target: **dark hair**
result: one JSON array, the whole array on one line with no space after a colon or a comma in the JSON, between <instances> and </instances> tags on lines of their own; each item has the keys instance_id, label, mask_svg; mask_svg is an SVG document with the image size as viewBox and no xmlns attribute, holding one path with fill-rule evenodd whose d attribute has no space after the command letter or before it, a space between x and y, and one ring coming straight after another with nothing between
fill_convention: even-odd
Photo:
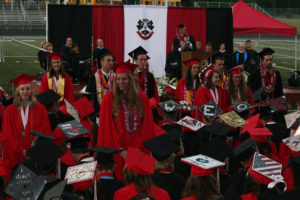
<instances>
[{"instance_id":1,"label":"dark hair","mask_svg":"<svg viewBox=\"0 0 300 200\"><path fill-rule=\"evenodd\" d=\"M221 60L225 61L224 55L223 57L221 54L214 57L213 55L213 61L212 61L214 65L216 62L216 60Z\"/></svg>"},{"instance_id":2,"label":"dark hair","mask_svg":"<svg viewBox=\"0 0 300 200\"><path fill-rule=\"evenodd\" d=\"M214 194L215 195L219 195L216 184L217 182L217 180L213 175L209 176L202 176L202 177L191 175L188 179L186 183L185 187L183 191L183 197L188 197L195 196L197 200L209 199L210 196Z\"/></svg>"},{"instance_id":3,"label":"dark hair","mask_svg":"<svg viewBox=\"0 0 300 200\"><path fill-rule=\"evenodd\" d=\"M295 188L300 188L300 168L299 164L298 164L292 160L295 157L290 156L290 165L292 169L293 173L293 177L294 183Z\"/></svg>"},{"instance_id":4,"label":"dark hair","mask_svg":"<svg viewBox=\"0 0 300 200\"><path fill-rule=\"evenodd\" d=\"M208 42L207 42L205 46L212 46L212 44Z\"/></svg>"},{"instance_id":5,"label":"dark hair","mask_svg":"<svg viewBox=\"0 0 300 200\"><path fill-rule=\"evenodd\" d=\"M221 42L219 46L221 46L223 44L226 46L225 42Z\"/></svg>"},{"instance_id":6,"label":"dark hair","mask_svg":"<svg viewBox=\"0 0 300 200\"><path fill-rule=\"evenodd\" d=\"M180 29L185 27L185 25L183 24L179 24L178 27Z\"/></svg>"},{"instance_id":7,"label":"dark hair","mask_svg":"<svg viewBox=\"0 0 300 200\"><path fill-rule=\"evenodd\" d=\"M237 95L236 95L234 90L233 75L231 74L229 74L228 85L227 94L228 102L231 102L231 98L233 98L233 100L235 100L237 99ZM248 89L245 82L244 81L242 73L241 76L241 81L239 85L240 94L241 98L241 101L248 101L249 99L249 94Z\"/></svg>"},{"instance_id":8,"label":"dark hair","mask_svg":"<svg viewBox=\"0 0 300 200\"><path fill-rule=\"evenodd\" d=\"M246 43L251 42L251 40L246 40L245 44Z\"/></svg>"},{"instance_id":9,"label":"dark hair","mask_svg":"<svg viewBox=\"0 0 300 200\"><path fill-rule=\"evenodd\" d=\"M192 67L193 66L189 67L186 73L185 79L186 81L186 88L187 90L191 90L193 87L193 78L191 72ZM195 77L196 81L196 86L195 91L197 90L200 84L200 78L199 80L198 76Z\"/></svg>"},{"instance_id":10,"label":"dark hair","mask_svg":"<svg viewBox=\"0 0 300 200\"><path fill-rule=\"evenodd\" d=\"M257 144L257 147L260 153L263 154L268 154L272 152L272 148L269 141L265 141L267 142L263 142L259 144Z\"/></svg>"},{"instance_id":11,"label":"dark hair","mask_svg":"<svg viewBox=\"0 0 300 200\"><path fill-rule=\"evenodd\" d=\"M138 192L141 192L150 189L151 191L151 187L153 184L150 174L145 175L141 175L128 169L127 167L124 167L123 171L125 180L125 183L128 185L133 183L135 186Z\"/></svg>"},{"instance_id":12,"label":"dark hair","mask_svg":"<svg viewBox=\"0 0 300 200\"><path fill-rule=\"evenodd\" d=\"M257 195L257 200L272 200L279 196L283 193L283 183L279 183L271 189L268 189L267 185L261 184L259 185L259 189Z\"/></svg>"},{"instance_id":13,"label":"dark hair","mask_svg":"<svg viewBox=\"0 0 300 200\"><path fill-rule=\"evenodd\" d=\"M105 58L103 57L110 56L113 58L112 54L108 51L104 53L100 56L100 61L101 61Z\"/></svg>"},{"instance_id":14,"label":"dark hair","mask_svg":"<svg viewBox=\"0 0 300 200\"><path fill-rule=\"evenodd\" d=\"M211 89L213 85L212 80L213 74L216 73L219 75L219 73L215 70L212 72L211 73L207 79L206 83L206 87Z\"/></svg>"}]
</instances>

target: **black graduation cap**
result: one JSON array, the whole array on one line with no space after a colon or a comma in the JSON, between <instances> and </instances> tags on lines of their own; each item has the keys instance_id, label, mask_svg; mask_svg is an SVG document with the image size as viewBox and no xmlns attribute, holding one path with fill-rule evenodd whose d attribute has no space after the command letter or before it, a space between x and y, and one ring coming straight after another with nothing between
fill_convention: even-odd
<instances>
[{"instance_id":1,"label":"black graduation cap","mask_svg":"<svg viewBox=\"0 0 300 200\"><path fill-rule=\"evenodd\" d=\"M64 122L66 123L58 124L57 127L59 128L65 133L68 138L72 138L89 132L88 131L81 123L76 120L71 120L73 121Z\"/></svg>"},{"instance_id":2,"label":"black graduation cap","mask_svg":"<svg viewBox=\"0 0 300 200\"><path fill-rule=\"evenodd\" d=\"M52 105L60 99L60 97L55 91L51 90L48 90L44 92L40 94L39 94L36 96L38 100L39 101L46 107L48 107Z\"/></svg>"},{"instance_id":3,"label":"black graduation cap","mask_svg":"<svg viewBox=\"0 0 300 200\"><path fill-rule=\"evenodd\" d=\"M262 89L260 88L258 89L257 90L253 92L253 101L256 102L260 101L260 100L262 97Z\"/></svg>"},{"instance_id":4,"label":"black graduation cap","mask_svg":"<svg viewBox=\"0 0 300 200\"><path fill-rule=\"evenodd\" d=\"M48 190L46 192L43 198L45 200L50 200L61 199L62 195L63 192L67 182L67 180L62 180L64 181L61 181L52 187Z\"/></svg>"},{"instance_id":5,"label":"black graduation cap","mask_svg":"<svg viewBox=\"0 0 300 200\"><path fill-rule=\"evenodd\" d=\"M44 139L48 139L52 140L56 139L56 138L45 134L38 131L32 131L31 134L34 135L40 139L38 140Z\"/></svg>"},{"instance_id":6,"label":"black graduation cap","mask_svg":"<svg viewBox=\"0 0 300 200\"><path fill-rule=\"evenodd\" d=\"M9 105L13 104L13 97L10 97L9 99L2 102L5 107L9 106Z\"/></svg>"},{"instance_id":7,"label":"black graduation cap","mask_svg":"<svg viewBox=\"0 0 300 200\"><path fill-rule=\"evenodd\" d=\"M199 153L210 157L222 162L226 159L225 158L232 154L233 154L233 152L229 146L227 144L223 138L219 137L215 137L211 142L208 142L201 146Z\"/></svg>"},{"instance_id":8,"label":"black graduation cap","mask_svg":"<svg viewBox=\"0 0 300 200\"><path fill-rule=\"evenodd\" d=\"M16 200L30 199L31 200L37 200L39 196L44 188L47 182L46 180L40 177L36 174L24 166L21 163L13 174L10 181L5 189L5 193L9 195L11 197Z\"/></svg>"},{"instance_id":9,"label":"black graduation cap","mask_svg":"<svg viewBox=\"0 0 300 200\"><path fill-rule=\"evenodd\" d=\"M123 150L122 148L118 149L108 148L109 147L97 146L99 147L95 147L89 148L89 152L90 151L96 152L95 159L96 160L99 162L97 163L108 164L116 162L114 160L113 154L117 152L121 152Z\"/></svg>"},{"instance_id":10,"label":"black graduation cap","mask_svg":"<svg viewBox=\"0 0 300 200\"><path fill-rule=\"evenodd\" d=\"M42 141L38 143L33 147L27 151L27 153L34 162L35 162L38 169L45 169L50 166L57 161L59 157L60 157L64 154L58 146L50 140L42 140Z\"/></svg>"},{"instance_id":11,"label":"black graduation cap","mask_svg":"<svg viewBox=\"0 0 300 200\"><path fill-rule=\"evenodd\" d=\"M248 101L245 101L241 102L237 104L231 105L231 108L235 110L236 112L241 113L245 111L247 111L253 108L254 107L247 102Z\"/></svg>"},{"instance_id":12,"label":"black graduation cap","mask_svg":"<svg viewBox=\"0 0 300 200\"><path fill-rule=\"evenodd\" d=\"M233 150L234 154L234 155L239 156L237 157L241 160L239 161L244 161L250 158L256 150L255 146L254 146L256 143L256 141L252 140L247 140L241 144Z\"/></svg>"},{"instance_id":13,"label":"black graduation cap","mask_svg":"<svg viewBox=\"0 0 300 200\"><path fill-rule=\"evenodd\" d=\"M224 196L224 199L222 200L242 200L242 199L238 193L237 192L234 186L232 185L231 185L226 192Z\"/></svg>"},{"instance_id":14,"label":"black graduation cap","mask_svg":"<svg viewBox=\"0 0 300 200\"><path fill-rule=\"evenodd\" d=\"M67 141L67 143L70 143L70 150L72 151L76 149L86 149L88 148L88 144L90 140L90 138L88 137L74 137L76 138L72 138Z\"/></svg>"},{"instance_id":15,"label":"black graduation cap","mask_svg":"<svg viewBox=\"0 0 300 200\"><path fill-rule=\"evenodd\" d=\"M290 130L286 128L285 124L284 124L277 122L269 122L265 124L266 129L267 128L273 133L272 140L276 145L276 143L280 144L283 138L285 138L289 137L290 133Z\"/></svg>"},{"instance_id":16,"label":"black graduation cap","mask_svg":"<svg viewBox=\"0 0 300 200\"><path fill-rule=\"evenodd\" d=\"M295 156L297 157L291 157L291 161L292 163L297 165L300 166L300 156Z\"/></svg>"},{"instance_id":17,"label":"black graduation cap","mask_svg":"<svg viewBox=\"0 0 300 200\"><path fill-rule=\"evenodd\" d=\"M203 105L201 107L199 110L208 121L212 121L216 118L221 114L223 113L223 112L216 103L212 100L209 101Z\"/></svg>"},{"instance_id":18,"label":"black graduation cap","mask_svg":"<svg viewBox=\"0 0 300 200\"><path fill-rule=\"evenodd\" d=\"M226 136L226 135L233 127L228 125L217 122L212 122L210 125L206 126L201 130L205 130L203 131L213 134L217 136L221 136L222 137Z\"/></svg>"},{"instance_id":19,"label":"black graduation cap","mask_svg":"<svg viewBox=\"0 0 300 200\"><path fill-rule=\"evenodd\" d=\"M170 139L164 134L162 135L161 135L151 139L144 142L143 141L144 146L151 150L153 157L160 161L167 159L172 153L176 153L180 150L178 146Z\"/></svg>"},{"instance_id":20,"label":"black graduation cap","mask_svg":"<svg viewBox=\"0 0 300 200\"><path fill-rule=\"evenodd\" d=\"M269 105L272 111L275 112L280 111L284 111L284 112L288 111L288 104L286 98L281 97L277 97L279 98L276 98L270 101L270 105Z\"/></svg>"},{"instance_id":21,"label":"black graduation cap","mask_svg":"<svg viewBox=\"0 0 300 200\"><path fill-rule=\"evenodd\" d=\"M259 58L264 58L262 57L268 55L272 55L276 52L274 50L268 47L264 47L266 48L263 48L263 50L257 54L261 57Z\"/></svg>"},{"instance_id":22,"label":"black graduation cap","mask_svg":"<svg viewBox=\"0 0 300 200\"><path fill-rule=\"evenodd\" d=\"M137 59L138 56L143 54L147 54L148 52L141 46L138 47L132 51L128 53L129 56L134 59Z\"/></svg>"},{"instance_id":23,"label":"black graduation cap","mask_svg":"<svg viewBox=\"0 0 300 200\"><path fill-rule=\"evenodd\" d=\"M177 110L181 109L181 106L178 104L173 100L170 100L166 101L158 103L158 104L165 112L170 113L177 111Z\"/></svg>"},{"instance_id":24,"label":"black graduation cap","mask_svg":"<svg viewBox=\"0 0 300 200\"><path fill-rule=\"evenodd\" d=\"M177 128L174 128L172 129L166 133L165 134L166 137L169 138L169 139L177 144L179 143L180 139L182 136L182 135L181 131Z\"/></svg>"}]
</instances>

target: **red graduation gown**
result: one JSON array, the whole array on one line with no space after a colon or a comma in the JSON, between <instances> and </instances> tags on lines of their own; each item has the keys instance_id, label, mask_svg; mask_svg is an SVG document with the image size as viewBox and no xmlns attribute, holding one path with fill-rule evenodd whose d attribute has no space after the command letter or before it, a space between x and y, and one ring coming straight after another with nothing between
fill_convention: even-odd
<instances>
[{"instance_id":1,"label":"red graduation gown","mask_svg":"<svg viewBox=\"0 0 300 200\"><path fill-rule=\"evenodd\" d=\"M139 193L138 192L136 189L134 184L130 184L116 191L114 195L114 200L129 200ZM169 200L170 198L167 192L164 190L160 188L153 185L151 188L151 192L149 189L147 191L148 195L156 199L157 200Z\"/></svg>"},{"instance_id":2,"label":"red graduation gown","mask_svg":"<svg viewBox=\"0 0 300 200\"><path fill-rule=\"evenodd\" d=\"M194 196L190 197L183 198L180 200L197 200L196 197L192 197Z\"/></svg>"},{"instance_id":3,"label":"red graduation gown","mask_svg":"<svg viewBox=\"0 0 300 200\"><path fill-rule=\"evenodd\" d=\"M18 163L24 160L24 158L22 154L23 150L27 150L31 147L32 141L36 137L29 133L33 131L37 131L41 132L45 134L51 135L51 128L46 108L40 103L36 103L34 107L29 109L28 116L28 120L27 124L25 128L25 136L22 136L22 132L23 126L21 118L20 110L14 105L8 106L5 112L2 125L2 133L5 134L6 141L3 145L4 158L9 160L12 164L13 167Z\"/></svg>"},{"instance_id":4,"label":"red graduation gown","mask_svg":"<svg viewBox=\"0 0 300 200\"><path fill-rule=\"evenodd\" d=\"M103 98L99 115L99 124L97 146L103 146L113 148L122 148L126 151L128 147L143 148L143 142L155 137L153 122L152 112L150 107L148 98L145 93L140 91L139 94L140 99L143 106L144 116L142 120L139 116L138 119L138 126L136 131L132 133L128 133L124 127L125 127L124 109L120 107L120 113L116 120L112 119L113 101L113 96L112 92L107 93ZM115 154L116 164L116 168L115 170L117 179L122 180L123 176L122 169L123 171L124 161L119 154Z\"/></svg>"},{"instance_id":5,"label":"red graduation gown","mask_svg":"<svg viewBox=\"0 0 300 200\"><path fill-rule=\"evenodd\" d=\"M174 97L181 100L182 101L187 101L187 95L185 98L185 94L186 96L184 89L185 91L184 87L185 89L186 82L185 78L183 78L179 80L176 88L175 95ZM192 95L195 95L196 91L194 92L193 92L194 94Z\"/></svg>"},{"instance_id":6,"label":"red graduation gown","mask_svg":"<svg viewBox=\"0 0 300 200\"><path fill-rule=\"evenodd\" d=\"M211 94L210 89L206 87L200 87L196 92L194 99L193 104L194 105L200 108L200 107L206 103L211 100L213 100L213 98ZM217 88L218 96L219 96L218 105L224 113L226 113L228 109L227 100L227 95L226 90L221 88ZM198 112L198 119L201 121L203 121L203 117L201 112L197 109L197 110L192 112L192 116L196 119L196 112Z\"/></svg>"},{"instance_id":7,"label":"red graduation gown","mask_svg":"<svg viewBox=\"0 0 300 200\"><path fill-rule=\"evenodd\" d=\"M65 74L65 78L64 93L64 98L70 102L74 102L75 101L74 92L73 84L70 75L66 74ZM42 76L40 88L40 93L42 93L48 90L49 90L48 82L47 73Z\"/></svg>"}]
</instances>

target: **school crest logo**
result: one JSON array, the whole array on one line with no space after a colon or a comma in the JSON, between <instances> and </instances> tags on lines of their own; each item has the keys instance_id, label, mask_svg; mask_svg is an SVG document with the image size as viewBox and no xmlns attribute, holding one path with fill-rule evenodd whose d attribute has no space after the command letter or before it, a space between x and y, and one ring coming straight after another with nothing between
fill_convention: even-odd
<instances>
[{"instance_id":1,"label":"school crest logo","mask_svg":"<svg viewBox=\"0 0 300 200\"><path fill-rule=\"evenodd\" d=\"M142 19L141 18L138 22L137 26L138 30L137 33L143 40L147 40L154 34L153 29L154 29L153 22L153 21L146 18Z\"/></svg>"}]
</instances>

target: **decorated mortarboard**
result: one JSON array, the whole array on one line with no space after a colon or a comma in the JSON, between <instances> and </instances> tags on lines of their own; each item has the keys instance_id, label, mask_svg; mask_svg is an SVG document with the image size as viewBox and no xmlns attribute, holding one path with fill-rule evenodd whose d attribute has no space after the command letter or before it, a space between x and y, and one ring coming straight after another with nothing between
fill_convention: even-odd
<instances>
[{"instance_id":1,"label":"decorated mortarboard","mask_svg":"<svg viewBox=\"0 0 300 200\"><path fill-rule=\"evenodd\" d=\"M4 95L7 94L5 90L0 86L0 95Z\"/></svg>"},{"instance_id":2,"label":"decorated mortarboard","mask_svg":"<svg viewBox=\"0 0 300 200\"><path fill-rule=\"evenodd\" d=\"M285 120L286 124L286 127L289 128L293 127L296 122L300 117L300 111L295 111L297 112L294 112L284 115Z\"/></svg>"},{"instance_id":3,"label":"decorated mortarboard","mask_svg":"<svg viewBox=\"0 0 300 200\"><path fill-rule=\"evenodd\" d=\"M56 139L56 138L49 135L47 135L38 131L32 131L31 134L36 136L37 137L45 139L49 139L52 140Z\"/></svg>"},{"instance_id":4,"label":"decorated mortarboard","mask_svg":"<svg viewBox=\"0 0 300 200\"><path fill-rule=\"evenodd\" d=\"M65 105L61 106L59 109L61 112L67 115L68 115L72 116L75 120L80 121L80 117L78 112L74 106L75 105L73 105L68 101L65 99L64 98Z\"/></svg>"},{"instance_id":5,"label":"decorated mortarboard","mask_svg":"<svg viewBox=\"0 0 300 200\"><path fill-rule=\"evenodd\" d=\"M216 103L212 100L209 101L203 105L202 106L199 110L208 121L212 121L218 117L219 115L223 113L223 112Z\"/></svg>"},{"instance_id":6,"label":"decorated mortarboard","mask_svg":"<svg viewBox=\"0 0 300 200\"><path fill-rule=\"evenodd\" d=\"M78 100L73 103L73 106L76 110L80 117L81 118L83 118L93 113L94 111L95 113L95 110L93 106L86 97L84 97Z\"/></svg>"},{"instance_id":7,"label":"decorated mortarboard","mask_svg":"<svg viewBox=\"0 0 300 200\"><path fill-rule=\"evenodd\" d=\"M300 125L296 130L294 134L294 136L299 136L300 134Z\"/></svg>"},{"instance_id":8,"label":"decorated mortarboard","mask_svg":"<svg viewBox=\"0 0 300 200\"><path fill-rule=\"evenodd\" d=\"M60 59L66 55L56 52L54 52L52 53L48 55L47 54L47 59L48 57L51 61L54 60L62 60Z\"/></svg>"},{"instance_id":9,"label":"decorated mortarboard","mask_svg":"<svg viewBox=\"0 0 300 200\"><path fill-rule=\"evenodd\" d=\"M256 102L260 101L262 97L262 89L261 88L257 89L257 90L253 92L253 101Z\"/></svg>"},{"instance_id":10,"label":"decorated mortarboard","mask_svg":"<svg viewBox=\"0 0 300 200\"><path fill-rule=\"evenodd\" d=\"M246 120L247 122L248 123L244 125L241 134L242 132L242 134L247 132L249 128L257 128L260 115L259 113L251 117Z\"/></svg>"},{"instance_id":11,"label":"decorated mortarboard","mask_svg":"<svg viewBox=\"0 0 300 200\"><path fill-rule=\"evenodd\" d=\"M122 148L118 149L116 149L100 146L96 146L98 147L93 147L88 150L95 152L96 152L95 156L95 160L97 160L99 164L100 163L104 164L115 163L113 154L119 152L123 151L123 149Z\"/></svg>"},{"instance_id":12,"label":"decorated mortarboard","mask_svg":"<svg viewBox=\"0 0 300 200\"><path fill-rule=\"evenodd\" d=\"M185 116L185 117L178 121L177 124L181 125L182 126L186 127L194 131L196 131L205 126L205 124L199 121L188 116Z\"/></svg>"},{"instance_id":13,"label":"decorated mortarboard","mask_svg":"<svg viewBox=\"0 0 300 200\"><path fill-rule=\"evenodd\" d=\"M237 157L241 160L239 161L244 161L249 159L253 154L256 150L256 145L255 147L256 141L252 140L247 140L241 144L233 150L235 156L239 156Z\"/></svg>"},{"instance_id":14,"label":"decorated mortarboard","mask_svg":"<svg viewBox=\"0 0 300 200\"><path fill-rule=\"evenodd\" d=\"M232 149L229 147L224 139L219 137L214 137L213 140L202 145L199 151L201 154L205 155L222 162L227 157L233 153Z\"/></svg>"},{"instance_id":15,"label":"decorated mortarboard","mask_svg":"<svg viewBox=\"0 0 300 200\"><path fill-rule=\"evenodd\" d=\"M235 111L230 111L232 112L228 112L223 114L219 116L220 118L221 119L227 124L235 128L243 126L243 125L247 124L247 121L246 121L238 115Z\"/></svg>"},{"instance_id":16,"label":"decorated mortarboard","mask_svg":"<svg viewBox=\"0 0 300 200\"><path fill-rule=\"evenodd\" d=\"M71 120L73 121L64 122L66 123L58 124L57 127L59 128L65 133L68 138L71 138L88 133L88 131L81 123L76 120Z\"/></svg>"},{"instance_id":17,"label":"decorated mortarboard","mask_svg":"<svg viewBox=\"0 0 300 200\"><path fill-rule=\"evenodd\" d=\"M217 122L212 122L211 124L204 127L203 130L206 132L210 133L214 135L223 137L227 135L226 134L234 127L228 125Z\"/></svg>"},{"instance_id":18,"label":"decorated mortarboard","mask_svg":"<svg viewBox=\"0 0 300 200\"><path fill-rule=\"evenodd\" d=\"M63 154L63 153L59 147L54 143L50 140L42 140L30 149L27 152L27 153L34 162L35 162L38 169L45 169L50 166L58 160Z\"/></svg>"},{"instance_id":19,"label":"decorated mortarboard","mask_svg":"<svg viewBox=\"0 0 300 200\"><path fill-rule=\"evenodd\" d=\"M194 106L190 104L186 101L180 101L179 104L181 110L193 111L194 110L198 109L198 107L196 106Z\"/></svg>"},{"instance_id":20,"label":"decorated mortarboard","mask_svg":"<svg viewBox=\"0 0 300 200\"><path fill-rule=\"evenodd\" d=\"M37 98L41 103L42 104L47 107L52 105L56 102L61 98L55 91L51 90L48 90L44 92L37 95Z\"/></svg>"},{"instance_id":21,"label":"decorated mortarboard","mask_svg":"<svg viewBox=\"0 0 300 200\"><path fill-rule=\"evenodd\" d=\"M296 136L291 136L287 138L282 140L283 143L288 147L289 147L290 150L294 152L299 152L300 150L300 136L298 135Z\"/></svg>"},{"instance_id":22,"label":"decorated mortarboard","mask_svg":"<svg viewBox=\"0 0 300 200\"><path fill-rule=\"evenodd\" d=\"M238 66L231 68L233 69L228 70L228 73L233 74L231 75L237 74L241 74L241 65L238 65Z\"/></svg>"},{"instance_id":23,"label":"decorated mortarboard","mask_svg":"<svg viewBox=\"0 0 300 200\"><path fill-rule=\"evenodd\" d=\"M115 69L116 74L121 74L123 73L132 74L134 70L139 66L131 63L130 64L130 60L125 61L127 62L121 62L116 64L113 68L114 71Z\"/></svg>"},{"instance_id":24,"label":"decorated mortarboard","mask_svg":"<svg viewBox=\"0 0 300 200\"><path fill-rule=\"evenodd\" d=\"M274 50L268 47L267 48L263 48L263 50L257 54L262 58L264 56L268 55L272 55L276 52Z\"/></svg>"},{"instance_id":25,"label":"decorated mortarboard","mask_svg":"<svg viewBox=\"0 0 300 200\"><path fill-rule=\"evenodd\" d=\"M21 200L25 199L36 200L38 199L47 182L46 180L40 177L36 174L24 166L24 165L20 164L13 174L7 186L6 187L4 192L14 199L17 200Z\"/></svg>"},{"instance_id":26,"label":"decorated mortarboard","mask_svg":"<svg viewBox=\"0 0 300 200\"><path fill-rule=\"evenodd\" d=\"M214 172L213 170L216 168L221 167L225 165L225 163L219 161L207 156L200 154L199 155L191 156L192 157L181 158L181 161L187 164L192 166L191 173L191 175L198 176L208 176L213 174Z\"/></svg>"},{"instance_id":27,"label":"decorated mortarboard","mask_svg":"<svg viewBox=\"0 0 300 200\"><path fill-rule=\"evenodd\" d=\"M200 60L199 58L195 57L192 58L188 60L182 62L186 65L187 65L188 68L195 64L199 64Z\"/></svg>"},{"instance_id":28,"label":"decorated mortarboard","mask_svg":"<svg viewBox=\"0 0 300 200\"><path fill-rule=\"evenodd\" d=\"M135 148L129 147L127 151L127 154L125 160L125 167L132 171L141 175L153 174L154 173L155 165L156 162L154 158L147 154Z\"/></svg>"},{"instance_id":29,"label":"decorated mortarboard","mask_svg":"<svg viewBox=\"0 0 300 200\"><path fill-rule=\"evenodd\" d=\"M242 199L238 193L237 192L234 186L232 185L231 185L226 192L224 196L223 200L242 200Z\"/></svg>"},{"instance_id":30,"label":"decorated mortarboard","mask_svg":"<svg viewBox=\"0 0 300 200\"><path fill-rule=\"evenodd\" d=\"M66 142L69 143L70 143L70 148L71 150L78 149L86 149L88 148L88 144L90 140L90 138L88 137L74 137L70 139Z\"/></svg>"},{"instance_id":31,"label":"decorated mortarboard","mask_svg":"<svg viewBox=\"0 0 300 200\"><path fill-rule=\"evenodd\" d=\"M43 199L44 200L50 200L61 199L63 191L64 191L66 184L66 182L68 181L64 180L62 181L61 181L52 187L47 191L46 191L44 196Z\"/></svg>"},{"instance_id":32,"label":"decorated mortarboard","mask_svg":"<svg viewBox=\"0 0 300 200\"><path fill-rule=\"evenodd\" d=\"M92 180L94 177L95 172L97 164L97 161L92 161L94 162L90 162L82 164L69 167L68 168L65 177L66 181L67 179L67 184L71 184L89 180Z\"/></svg>"},{"instance_id":33,"label":"decorated mortarboard","mask_svg":"<svg viewBox=\"0 0 300 200\"><path fill-rule=\"evenodd\" d=\"M31 75L26 74L22 74L18 76L10 81L8 82L14 84L17 86L23 85L24 84L28 84L32 82L32 81L36 79L36 77Z\"/></svg>"},{"instance_id":34,"label":"decorated mortarboard","mask_svg":"<svg viewBox=\"0 0 300 200\"><path fill-rule=\"evenodd\" d=\"M173 100L170 100L166 101L158 103L158 104L164 111L168 113L173 112L174 112L181 109L181 106L178 104Z\"/></svg>"},{"instance_id":35,"label":"decorated mortarboard","mask_svg":"<svg viewBox=\"0 0 300 200\"><path fill-rule=\"evenodd\" d=\"M87 90L87 86L85 86L80 90L80 94L85 95L91 95L92 93Z\"/></svg>"},{"instance_id":36,"label":"decorated mortarboard","mask_svg":"<svg viewBox=\"0 0 300 200\"><path fill-rule=\"evenodd\" d=\"M138 47L132 51L127 54L132 58L135 59L140 55L144 55L145 53L145 56L148 52L141 46Z\"/></svg>"},{"instance_id":37,"label":"decorated mortarboard","mask_svg":"<svg viewBox=\"0 0 300 200\"><path fill-rule=\"evenodd\" d=\"M277 183L285 183L284 179L281 174L282 168L282 164L279 163L267 157L256 152L255 152L252 163L251 167L249 169L249 174L255 179L262 184L266 185L270 189L274 187Z\"/></svg>"},{"instance_id":38,"label":"decorated mortarboard","mask_svg":"<svg viewBox=\"0 0 300 200\"><path fill-rule=\"evenodd\" d=\"M249 110L253 108L255 108L246 101L242 101L244 102L239 102L241 103L231 105L231 108L235 110L236 112L241 113Z\"/></svg>"},{"instance_id":39,"label":"decorated mortarboard","mask_svg":"<svg viewBox=\"0 0 300 200\"><path fill-rule=\"evenodd\" d=\"M284 111L285 113L288 109L288 105L287 101L285 97L279 97L275 99L273 99L270 101L270 105L269 105L271 109L271 111L275 112L280 111Z\"/></svg>"},{"instance_id":40,"label":"decorated mortarboard","mask_svg":"<svg viewBox=\"0 0 300 200\"><path fill-rule=\"evenodd\" d=\"M248 130L249 135L250 133L251 139L252 140L258 141L257 142L258 144L268 141L268 136L272 136L273 135L271 131L267 128L251 128L249 129Z\"/></svg>"},{"instance_id":41,"label":"decorated mortarboard","mask_svg":"<svg viewBox=\"0 0 300 200\"><path fill-rule=\"evenodd\" d=\"M151 150L153 157L160 161L167 159L171 154L179 152L179 148L177 144L170 139L164 134L143 142L143 145L150 150Z\"/></svg>"}]
</instances>

